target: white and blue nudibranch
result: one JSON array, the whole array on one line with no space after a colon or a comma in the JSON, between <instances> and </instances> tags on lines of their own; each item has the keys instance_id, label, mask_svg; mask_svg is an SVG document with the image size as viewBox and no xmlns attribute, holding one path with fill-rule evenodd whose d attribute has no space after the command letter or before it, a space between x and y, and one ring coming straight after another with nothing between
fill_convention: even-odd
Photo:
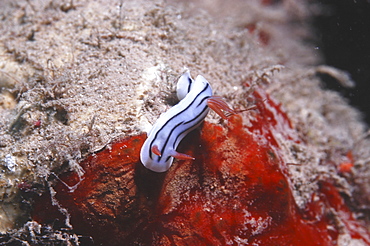
<instances>
[{"instance_id":1,"label":"white and blue nudibranch","mask_svg":"<svg viewBox=\"0 0 370 246\"><path fill-rule=\"evenodd\" d=\"M174 158L181 159L187 159L194 160L194 158L188 155L176 151L178 145L185 136L191 131L198 127L203 121L211 108L223 118L227 118L223 111L229 115L235 113L221 97L213 96L211 87L207 80L199 74L194 81L187 70L179 79L177 85L177 96L180 101L166 112L162 114L149 131L148 136L141 149L140 157L141 161L145 167L155 172L164 172L168 170L172 164Z\"/></svg>"}]
</instances>

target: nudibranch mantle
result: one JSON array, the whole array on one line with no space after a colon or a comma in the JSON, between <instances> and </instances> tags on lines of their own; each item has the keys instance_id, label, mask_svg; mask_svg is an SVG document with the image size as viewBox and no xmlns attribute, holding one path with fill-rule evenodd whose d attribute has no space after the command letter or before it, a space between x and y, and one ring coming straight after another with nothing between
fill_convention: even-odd
<instances>
[{"instance_id":1,"label":"nudibranch mantle","mask_svg":"<svg viewBox=\"0 0 370 246\"><path fill-rule=\"evenodd\" d=\"M224 118L226 118L222 111L223 110L231 114L235 112L220 98L212 96L212 88L206 79L200 75L194 80L190 77L190 73L187 71L179 78L177 86L177 95L180 101L166 112L160 115L159 119L155 123L149 132L148 137L141 148L140 157L141 161L145 167L155 172L164 172L168 170L172 164L174 158L181 159L195 159L188 155L176 152L176 149L181 140L191 131L198 127L202 123L209 111L209 106Z\"/></svg>"}]
</instances>

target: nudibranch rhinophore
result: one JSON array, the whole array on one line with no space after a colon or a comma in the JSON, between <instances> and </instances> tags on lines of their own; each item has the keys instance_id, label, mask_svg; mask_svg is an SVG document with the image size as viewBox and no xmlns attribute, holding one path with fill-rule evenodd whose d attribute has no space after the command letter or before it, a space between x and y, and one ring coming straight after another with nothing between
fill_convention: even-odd
<instances>
[{"instance_id":1,"label":"nudibranch rhinophore","mask_svg":"<svg viewBox=\"0 0 370 246\"><path fill-rule=\"evenodd\" d=\"M207 80L199 74L194 81L191 77L188 70L179 79L177 85L177 97L181 101L160 116L149 132L148 136L141 149L140 157L141 161L145 167L155 172L164 172L168 170L172 164L173 158L189 160L194 160L193 157L176 151L178 145L185 136L191 131L198 127L203 121L211 108L225 120L227 116L235 113L221 97L213 96L211 87Z\"/></svg>"}]
</instances>

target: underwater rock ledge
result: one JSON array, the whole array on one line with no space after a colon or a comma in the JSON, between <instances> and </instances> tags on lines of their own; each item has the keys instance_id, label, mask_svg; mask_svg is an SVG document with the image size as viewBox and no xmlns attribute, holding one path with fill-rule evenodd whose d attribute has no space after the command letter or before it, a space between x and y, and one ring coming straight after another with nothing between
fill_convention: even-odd
<instances>
[{"instance_id":1,"label":"underwater rock ledge","mask_svg":"<svg viewBox=\"0 0 370 246\"><path fill-rule=\"evenodd\" d=\"M352 108L336 93L322 89L316 73L326 73L345 86L354 84L344 72L321 65L320 51L304 42L313 36L308 25L310 17L318 7L303 1L233 0L232 5L220 0L209 2L153 1L58 1L1 1L0 6L1 53L0 60L0 204L0 244L118 245L122 243L148 245L232 245L311 245L369 245L370 157L367 129L357 111ZM231 116L226 122L211 112L201 127L186 137L179 147L179 151L196 156L194 161L176 161L168 172L159 174L146 170L139 161L139 152L147 130L163 112L175 104L175 82L187 67L194 75L201 74L209 81L216 95L221 96L240 113Z\"/></svg>"}]
</instances>

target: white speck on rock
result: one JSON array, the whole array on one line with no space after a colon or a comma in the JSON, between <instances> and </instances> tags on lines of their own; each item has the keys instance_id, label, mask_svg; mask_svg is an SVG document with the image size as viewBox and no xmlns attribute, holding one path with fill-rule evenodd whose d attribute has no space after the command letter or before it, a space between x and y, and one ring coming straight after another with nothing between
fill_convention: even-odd
<instances>
[{"instance_id":1,"label":"white speck on rock","mask_svg":"<svg viewBox=\"0 0 370 246\"><path fill-rule=\"evenodd\" d=\"M16 164L15 157L9 154L7 154L4 159L4 166L6 166L10 172L14 173L16 171L16 167L19 165Z\"/></svg>"}]
</instances>

